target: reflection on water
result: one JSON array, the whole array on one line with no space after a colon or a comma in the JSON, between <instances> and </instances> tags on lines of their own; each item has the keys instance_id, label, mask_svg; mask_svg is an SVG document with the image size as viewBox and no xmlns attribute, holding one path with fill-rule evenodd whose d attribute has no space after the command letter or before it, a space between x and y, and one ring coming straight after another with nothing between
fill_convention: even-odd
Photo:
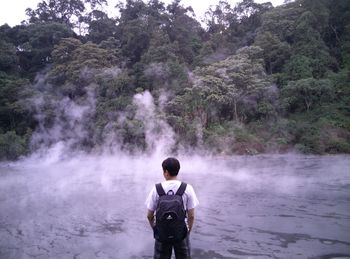
<instances>
[{"instance_id":1,"label":"reflection on water","mask_svg":"<svg viewBox=\"0 0 350 259\"><path fill-rule=\"evenodd\" d=\"M349 173L350 163L349 156L299 156L295 155L265 156L250 157L210 158L205 159L181 157L182 167L179 177L192 184L196 190L200 200L200 205L196 214L196 222L191 238L193 258L350 258L350 177ZM129 158L121 157L77 157L68 161L45 164L29 160L14 164L0 164L0 258L152 258L153 244L152 235L146 220L144 202L146 195L155 182L163 180L160 168L161 160L146 158Z\"/></svg>"}]
</instances>

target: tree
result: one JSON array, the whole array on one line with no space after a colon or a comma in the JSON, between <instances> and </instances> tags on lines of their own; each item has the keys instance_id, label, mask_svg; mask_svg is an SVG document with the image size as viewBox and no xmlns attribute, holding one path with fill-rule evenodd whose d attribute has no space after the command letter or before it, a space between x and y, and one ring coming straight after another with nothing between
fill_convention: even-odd
<instances>
[{"instance_id":1,"label":"tree","mask_svg":"<svg viewBox=\"0 0 350 259\"><path fill-rule=\"evenodd\" d=\"M256 34L257 29L261 26L262 22L262 18L263 14L272 9L272 5L269 2L261 4L256 3L252 0L244 0L236 4L233 10L234 17L237 19L231 19L229 28L227 29L228 39L236 42L238 48L245 46L250 46L254 41Z\"/></svg>"},{"instance_id":2,"label":"tree","mask_svg":"<svg viewBox=\"0 0 350 259\"><path fill-rule=\"evenodd\" d=\"M232 8L227 1L221 1L215 6L211 6L206 13L205 21L208 27L206 38L209 37L209 41L204 46L201 52L202 60L206 63L222 60L236 52L236 50L242 47L252 45L256 36L256 32L262 22L262 15L273 7L270 3L258 4L250 0L245 0L238 3Z\"/></svg>"},{"instance_id":3,"label":"tree","mask_svg":"<svg viewBox=\"0 0 350 259\"><path fill-rule=\"evenodd\" d=\"M330 70L337 70L337 65L336 60L330 56L330 51L328 47L321 36L322 32L321 28L325 27L327 25L323 25L319 26L320 22L313 13L309 11L304 11L296 22L295 35L295 40L293 52L297 55L302 55L310 59L313 78L323 78L326 72Z\"/></svg>"},{"instance_id":4,"label":"tree","mask_svg":"<svg viewBox=\"0 0 350 259\"><path fill-rule=\"evenodd\" d=\"M23 134L27 131L28 123L30 124L30 118L31 110L29 106L25 103L26 99L30 97L33 92L29 87L29 83L27 80L18 78L14 76L10 76L0 71L0 113L1 129L4 131L16 130L18 133Z\"/></svg>"},{"instance_id":5,"label":"tree","mask_svg":"<svg viewBox=\"0 0 350 259\"><path fill-rule=\"evenodd\" d=\"M232 21L238 18L233 15L235 15L232 11L230 4L225 0L226 1L222 0L215 6L210 6L208 10L205 13L205 20L204 20L208 28L208 32L211 34L218 33L223 33L228 27Z\"/></svg>"},{"instance_id":6,"label":"tree","mask_svg":"<svg viewBox=\"0 0 350 259\"><path fill-rule=\"evenodd\" d=\"M14 160L18 159L21 155L25 155L27 151L27 143L26 139L22 138L19 136L13 131L9 131L4 134L0 133L0 160Z\"/></svg>"},{"instance_id":7,"label":"tree","mask_svg":"<svg viewBox=\"0 0 350 259\"><path fill-rule=\"evenodd\" d=\"M157 63L161 62L165 62L169 60L177 60L176 52L179 50L172 44L168 35L163 29L158 29L153 32L151 36L150 41L149 47L142 57L142 62L148 64L157 62Z\"/></svg>"},{"instance_id":8,"label":"tree","mask_svg":"<svg viewBox=\"0 0 350 259\"><path fill-rule=\"evenodd\" d=\"M74 1L66 0L44 0L38 4L37 9L34 10L30 8L26 9L26 13L29 18L29 23L46 22L52 22L63 23L73 29L73 17L78 18L85 9L84 3L79 0L72 0Z\"/></svg>"},{"instance_id":9,"label":"tree","mask_svg":"<svg viewBox=\"0 0 350 259\"><path fill-rule=\"evenodd\" d=\"M93 10L88 16L86 19L86 23L88 24L88 32L87 39L92 41L94 43L98 44L103 41L108 40L106 39L117 37L118 29L116 24L116 20L108 18L107 14L101 11L95 10Z\"/></svg>"},{"instance_id":10,"label":"tree","mask_svg":"<svg viewBox=\"0 0 350 259\"><path fill-rule=\"evenodd\" d=\"M166 26L166 30L169 36L171 42L177 45L178 52L177 55L181 61L185 62L188 64L193 64L197 55L198 55L201 47L201 37L202 29L198 21L197 21L189 15L194 15L192 7L186 7L186 8L181 5L179 0L175 0L173 3L167 6L168 16L168 22Z\"/></svg>"},{"instance_id":11,"label":"tree","mask_svg":"<svg viewBox=\"0 0 350 259\"><path fill-rule=\"evenodd\" d=\"M122 54L130 60L130 65L140 61L142 54L148 49L149 45L150 36L144 23L138 20L133 20L126 23L121 29L121 44Z\"/></svg>"},{"instance_id":12,"label":"tree","mask_svg":"<svg viewBox=\"0 0 350 259\"><path fill-rule=\"evenodd\" d=\"M44 68L46 65L51 63L51 53L55 45L63 38L73 36L73 32L66 26L58 23L51 23L42 23L16 26L11 29L8 33L12 43L15 47L19 65L22 73L27 76L34 78L36 72Z\"/></svg>"},{"instance_id":13,"label":"tree","mask_svg":"<svg viewBox=\"0 0 350 259\"><path fill-rule=\"evenodd\" d=\"M286 42L291 45L294 41L294 36L295 22L305 10L297 3L293 3L286 5L279 6L270 10L266 12L262 15L262 23L257 32L260 33L270 32L271 34L275 36L282 42Z\"/></svg>"},{"instance_id":14,"label":"tree","mask_svg":"<svg viewBox=\"0 0 350 259\"><path fill-rule=\"evenodd\" d=\"M101 5L107 4L107 0L47 0L43 0L37 5L37 9L34 10L30 8L26 8L26 14L29 18L29 23L49 22L53 22L65 24L72 29L80 26L79 22L84 21L85 12L86 8L85 4L89 4L92 10Z\"/></svg>"},{"instance_id":15,"label":"tree","mask_svg":"<svg viewBox=\"0 0 350 259\"><path fill-rule=\"evenodd\" d=\"M261 47L263 50L263 55L265 63L265 67L269 74L277 73L282 71L283 66L289 58L291 54L291 45L286 42L281 42L279 38L270 32L266 32L260 33L256 37L254 45Z\"/></svg>"},{"instance_id":16,"label":"tree","mask_svg":"<svg viewBox=\"0 0 350 259\"><path fill-rule=\"evenodd\" d=\"M239 50L236 55L233 55L224 60L196 70L195 73L195 79L193 89L186 91L192 95L194 90L200 93L193 95L204 100L200 103L212 110L216 110L215 115L224 117L233 118L237 122L241 122L245 119L244 108L245 99L259 92L266 88L269 82L264 70L262 60L260 59L261 53L261 49L257 47L247 47ZM195 103L199 100L191 100Z\"/></svg>"},{"instance_id":17,"label":"tree","mask_svg":"<svg viewBox=\"0 0 350 259\"><path fill-rule=\"evenodd\" d=\"M328 79L321 79L308 78L295 81L290 81L282 90L282 97L284 102L289 110L294 111L307 111L311 110L314 106L319 105L326 102L331 102L334 97L334 90L332 81Z\"/></svg>"},{"instance_id":18,"label":"tree","mask_svg":"<svg viewBox=\"0 0 350 259\"><path fill-rule=\"evenodd\" d=\"M262 25L258 30L258 35L254 44L261 46L264 50L265 65L270 73L282 73L277 77L281 79L279 83L284 84L289 80L297 80L310 77L323 78L328 72L337 70L338 65L336 61L330 54L330 50L322 36L325 35L326 28L328 27L329 14L327 0L323 0L318 2L312 0L308 1L301 1L301 0L278 7L267 12L263 16Z\"/></svg>"},{"instance_id":19,"label":"tree","mask_svg":"<svg viewBox=\"0 0 350 259\"><path fill-rule=\"evenodd\" d=\"M255 47L247 47L239 50L236 56L237 60L231 58L224 61L223 62L224 67L226 75L224 73L225 83L228 88L229 105L232 101L234 112L234 117L236 121L240 121L238 113L238 107L239 103L243 101L246 96L256 93L265 88L269 83L266 76L265 71L262 65L261 52L261 48ZM240 115L244 118L244 114Z\"/></svg>"},{"instance_id":20,"label":"tree","mask_svg":"<svg viewBox=\"0 0 350 259\"><path fill-rule=\"evenodd\" d=\"M11 72L16 71L18 70L17 65L18 67L18 58L16 54L16 49L14 45L1 39L0 42L0 71Z\"/></svg>"},{"instance_id":21,"label":"tree","mask_svg":"<svg viewBox=\"0 0 350 259\"><path fill-rule=\"evenodd\" d=\"M283 78L282 83L286 83L289 81L293 81L312 77L312 60L309 58L303 55L293 55L287 62L283 68Z\"/></svg>"},{"instance_id":22,"label":"tree","mask_svg":"<svg viewBox=\"0 0 350 259\"><path fill-rule=\"evenodd\" d=\"M33 117L33 113L30 101L34 94L34 91L31 87L29 81L13 75L9 75L0 71L0 160L5 159L9 159L11 160L16 159L20 156L25 154L28 150L28 145L32 130L34 129L36 125Z\"/></svg>"},{"instance_id":23,"label":"tree","mask_svg":"<svg viewBox=\"0 0 350 259\"><path fill-rule=\"evenodd\" d=\"M121 44L122 53L129 61L129 65L130 67L141 60L142 55L146 52L149 47L150 39L153 32L159 30L162 25L164 28L164 16L162 12L164 11L164 6L156 0L152 1L151 0L147 6L142 0L132 1L134 0L128 0L125 4L119 3L120 18L118 20L118 27L119 33L118 38Z\"/></svg>"},{"instance_id":24,"label":"tree","mask_svg":"<svg viewBox=\"0 0 350 259\"><path fill-rule=\"evenodd\" d=\"M333 47L333 51L336 53L339 46L341 45L344 38L348 38L349 33L350 17L350 5L349 1L345 0L339 0L337 1L333 1L329 8L330 12L329 21L329 30L327 35L327 39L328 45Z\"/></svg>"},{"instance_id":25,"label":"tree","mask_svg":"<svg viewBox=\"0 0 350 259\"><path fill-rule=\"evenodd\" d=\"M84 88L92 82L94 81L94 71L100 69L104 69L115 65L116 59L113 52L111 52L106 49L102 48L95 44L90 42L83 44L79 40L72 38L66 38L61 41L59 45L56 46L52 53L53 61L53 67L51 71L51 82L61 86L64 93L72 98L83 95L85 93Z\"/></svg>"}]
</instances>

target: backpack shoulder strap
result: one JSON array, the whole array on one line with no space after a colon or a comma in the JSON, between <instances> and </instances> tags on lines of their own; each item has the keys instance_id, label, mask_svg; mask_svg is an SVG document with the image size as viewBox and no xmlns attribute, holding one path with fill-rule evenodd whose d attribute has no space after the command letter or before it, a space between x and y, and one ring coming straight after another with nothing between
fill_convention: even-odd
<instances>
[{"instance_id":1,"label":"backpack shoulder strap","mask_svg":"<svg viewBox=\"0 0 350 259\"><path fill-rule=\"evenodd\" d=\"M185 190L187 186L188 185L184 182L181 182L181 184L179 188L176 193L176 195L178 195L182 196L185 191Z\"/></svg>"},{"instance_id":2,"label":"backpack shoulder strap","mask_svg":"<svg viewBox=\"0 0 350 259\"><path fill-rule=\"evenodd\" d=\"M159 196L161 196L165 195L165 192L161 185L161 183L157 183L159 184L156 184L156 190Z\"/></svg>"}]
</instances>

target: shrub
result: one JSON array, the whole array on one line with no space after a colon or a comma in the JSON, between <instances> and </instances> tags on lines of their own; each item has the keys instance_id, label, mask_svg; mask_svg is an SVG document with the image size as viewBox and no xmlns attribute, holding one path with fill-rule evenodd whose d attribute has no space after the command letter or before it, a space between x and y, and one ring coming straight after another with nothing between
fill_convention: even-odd
<instances>
[{"instance_id":1,"label":"shrub","mask_svg":"<svg viewBox=\"0 0 350 259\"><path fill-rule=\"evenodd\" d=\"M326 147L326 152L329 153L350 153L350 143L344 140L336 140L338 141L333 141L330 143L329 144L327 148Z\"/></svg>"},{"instance_id":2,"label":"shrub","mask_svg":"<svg viewBox=\"0 0 350 259\"><path fill-rule=\"evenodd\" d=\"M14 160L21 156L25 154L27 149L27 145L26 136L22 137L18 135L13 131L9 131L4 134L0 134L0 159Z\"/></svg>"}]
</instances>

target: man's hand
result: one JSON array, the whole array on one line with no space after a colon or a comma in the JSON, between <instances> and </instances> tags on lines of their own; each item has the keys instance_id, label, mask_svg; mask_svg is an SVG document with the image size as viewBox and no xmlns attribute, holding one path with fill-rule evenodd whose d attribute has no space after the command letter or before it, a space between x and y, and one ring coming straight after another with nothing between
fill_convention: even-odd
<instances>
[{"instance_id":1,"label":"man's hand","mask_svg":"<svg viewBox=\"0 0 350 259\"><path fill-rule=\"evenodd\" d=\"M150 224L150 225L152 228L153 229L155 225L154 220L154 211L150 210L148 210L147 214L147 218Z\"/></svg>"},{"instance_id":2,"label":"man's hand","mask_svg":"<svg viewBox=\"0 0 350 259\"><path fill-rule=\"evenodd\" d=\"M189 209L187 212L188 222L188 227L190 233L191 231L193 226L194 220L194 207L193 209Z\"/></svg>"}]
</instances>

